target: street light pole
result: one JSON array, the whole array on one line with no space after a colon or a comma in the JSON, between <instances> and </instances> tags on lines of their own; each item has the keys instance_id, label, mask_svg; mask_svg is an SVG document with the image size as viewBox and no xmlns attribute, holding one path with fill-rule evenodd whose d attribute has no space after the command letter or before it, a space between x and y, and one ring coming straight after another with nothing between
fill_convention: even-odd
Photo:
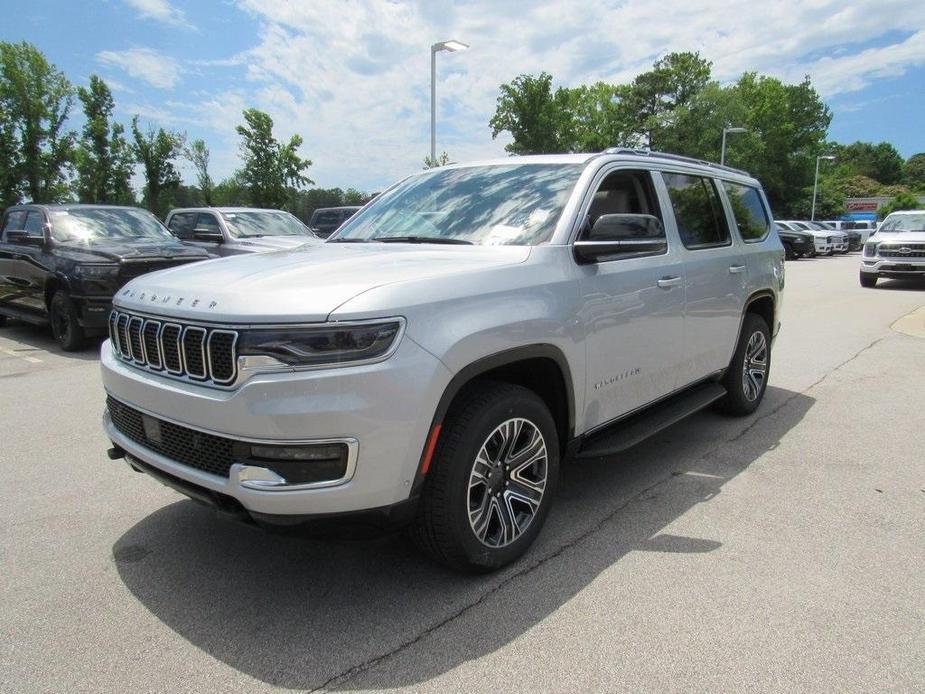
<instances>
[{"instance_id":1,"label":"street light pole","mask_svg":"<svg viewBox=\"0 0 925 694\"><path fill-rule=\"evenodd\" d=\"M720 165L725 165L726 139L728 133L742 133L747 132L747 129L742 127L724 127L722 134L721 159Z\"/></svg>"},{"instance_id":2,"label":"street light pole","mask_svg":"<svg viewBox=\"0 0 925 694\"><path fill-rule=\"evenodd\" d=\"M820 155L816 157L816 162L814 182L812 203L811 212L811 221L814 221L815 217L815 210L817 197L818 181L820 165L820 161L823 160L831 161L835 159L835 157L831 155Z\"/></svg>"},{"instance_id":3,"label":"street light pole","mask_svg":"<svg viewBox=\"0 0 925 694\"><path fill-rule=\"evenodd\" d=\"M431 117L430 158L432 163L436 163L436 54L441 51L455 52L467 49L470 45L454 40L435 43L431 47Z\"/></svg>"}]
</instances>

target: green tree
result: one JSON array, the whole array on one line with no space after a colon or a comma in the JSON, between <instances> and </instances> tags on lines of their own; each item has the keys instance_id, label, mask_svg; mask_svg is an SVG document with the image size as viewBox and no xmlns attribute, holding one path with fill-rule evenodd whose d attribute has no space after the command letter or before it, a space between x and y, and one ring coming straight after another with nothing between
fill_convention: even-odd
<instances>
[{"instance_id":1,"label":"green tree","mask_svg":"<svg viewBox=\"0 0 925 694\"><path fill-rule=\"evenodd\" d=\"M425 170L439 167L447 165L449 162L449 155L445 151L435 158L431 158L430 155L426 156L424 160L424 165L423 167Z\"/></svg>"},{"instance_id":2,"label":"green tree","mask_svg":"<svg viewBox=\"0 0 925 694\"><path fill-rule=\"evenodd\" d=\"M198 187L202 198L205 204L209 206L213 205L213 193L214 183L208 171L210 152L203 139L196 139L191 142L183 150L183 154L186 159L192 163L196 171Z\"/></svg>"},{"instance_id":3,"label":"green tree","mask_svg":"<svg viewBox=\"0 0 925 694\"><path fill-rule=\"evenodd\" d=\"M881 142L876 144L860 141L847 145L836 145L832 150L837 158L837 169L840 175L863 175L873 179L883 184L895 184L902 181L904 160L894 146L886 142Z\"/></svg>"},{"instance_id":4,"label":"green tree","mask_svg":"<svg viewBox=\"0 0 925 694\"><path fill-rule=\"evenodd\" d=\"M567 90L567 105L570 115L565 121L569 126L569 135L563 137L567 150L583 152L598 152L613 146L630 146L638 143L624 115L626 109L620 103L630 88L624 86L614 85L603 82L598 82L592 85L583 85Z\"/></svg>"},{"instance_id":5,"label":"green tree","mask_svg":"<svg viewBox=\"0 0 925 694\"><path fill-rule=\"evenodd\" d=\"M250 204L246 187L240 172L236 172L231 176L224 179L214 186L211 196L213 205L218 206L245 206Z\"/></svg>"},{"instance_id":6,"label":"green tree","mask_svg":"<svg viewBox=\"0 0 925 694\"><path fill-rule=\"evenodd\" d=\"M918 153L913 155L906 160L903 166L903 179L906 184L914 190L925 190L925 153Z\"/></svg>"},{"instance_id":7,"label":"green tree","mask_svg":"<svg viewBox=\"0 0 925 694\"><path fill-rule=\"evenodd\" d=\"M185 138L179 133L158 128L156 131L151 125L143 134L138 125L139 118L136 114L132 121L133 148L137 161L142 165L145 178L145 184L143 198L145 206L158 217L163 218L172 204L175 192L180 184L180 177L174 164L175 159L180 155Z\"/></svg>"},{"instance_id":8,"label":"green tree","mask_svg":"<svg viewBox=\"0 0 925 694\"><path fill-rule=\"evenodd\" d=\"M878 195L882 186L878 181L863 175L858 174L845 177L835 175L828 177L820 178L827 181L831 179L834 186L843 197L870 197Z\"/></svg>"},{"instance_id":9,"label":"green tree","mask_svg":"<svg viewBox=\"0 0 925 694\"><path fill-rule=\"evenodd\" d=\"M114 102L110 90L104 81L95 75L91 75L89 87L79 87L77 91L84 110L85 121L75 154L77 173L76 187L80 202L122 204L134 202L134 195L131 189L130 181L134 168L134 156L124 136L124 130L120 123L111 123Z\"/></svg>"},{"instance_id":10,"label":"green tree","mask_svg":"<svg viewBox=\"0 0 925 694\"><path fill-rule=\"evenodd\" d=\"M287 144L282 144L272 135L273 121L269 115L252 107L243 112L245 124L237 126L236 130L242 139L240 150L244 165L241 171L241 177L248 190L251 202L254 206L276 208L282 207L290 196L290 189L313 183L303 172L311 165L311 161L300 157L297 152L303 141L299 135L293 135Z\"/></svg>"},{"instance_id":11,"label":"green tree","mask_svg":"<svg viewBox=\"0 0 925 694\"><path fill-rule=\"evenodd\" d=\"M521 74L510 83L501 85L495 113L489 122L493 139L506 130L512 135L513 141L505 146L505 150L513 154L532 154L565 152L574 138L571 133L568 90L562 88L552 91L552 76L544 72L537 76Z\"/></svg>"},{"instance_id":12,"label":"green tree","mask_svg":"<svg viewBox=\"0 0 925 694\"><path fill-rule=\"evenodd\" d=\"M0 98L0 210L4 209L21 201L22 178L20 174L21 162L15 140L16 136L14 121L10 113Z\"/></svg>"},{"instance_id":13,"label":"green tree","mask_svg":"<svg viewBox=\"0 0 925 694\"><path fill-rule=\"evenodd\" d=\"M64 126L73 103L74 91L69 81L37 48L26 42L15 44L0 41L0 111L4 112L0 127L6 141L2 148L3 164L15 167L2 173L4 199L14 197L14 191L19 189L34 202L51 202L66 198L68 193L67 178L72 166L75 135L72 131L65 131ZM11 142L15 142L18 156L10 157ZM12 185L13 178L21 182L17 185Z\"/></svg>"},{"instance_id":14,"label":"green tree","mask_svg":"<svg viewBox=\"0 0 925 694\"><path fill-rule=\"evenodd\" d=\"M878 218L883 219L889 214L896 211L905 210L917 210L922 208L918 195L908 192L902 192L894 197L888 202L878 209Z\"/></svg>"}]
</instances>

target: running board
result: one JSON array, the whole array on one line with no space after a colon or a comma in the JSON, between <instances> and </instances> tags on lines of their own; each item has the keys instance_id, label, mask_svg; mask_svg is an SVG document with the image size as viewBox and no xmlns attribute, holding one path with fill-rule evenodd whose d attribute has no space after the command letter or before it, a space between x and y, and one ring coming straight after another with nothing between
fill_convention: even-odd
<instances>
[{"instance_id":1,"label":"running board","mask_svg":"<svg viewBox=\"0 0 925 694\"><path fill-rule=\"evenodd\" d=\"M0 311L0 315L16 320L40 326L48 325L49 322L48 317L23 309L17 307L6 305Z\"/></svg>"},{"instance_id":2,"label":"running board","mask_svg":"<svg viewBox=\"0 0 925 694\"><path fill-rule=\"evenodd\" d=\"M628 449L718 400L727 394L723 385L713 382L707 382L694 387L614 423L602 431L584 438L575 458L592 458L608 456Z\"/></svg>"}]
</instances>

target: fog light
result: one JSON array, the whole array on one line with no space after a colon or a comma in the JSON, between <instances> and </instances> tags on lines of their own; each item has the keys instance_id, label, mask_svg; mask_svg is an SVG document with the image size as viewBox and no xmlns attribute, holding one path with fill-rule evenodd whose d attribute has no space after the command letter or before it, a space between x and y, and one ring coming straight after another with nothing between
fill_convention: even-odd
<instances>
[{"instance_id":1,"label":"fog light","mask_svg":"<svg viewBox=\"0 0 925 694\"><path fill-rule=\"evenodd\" d=\"M344 443L331 444L283 445L251 444L249 458L253 463L262 465L283 477L288 484L301 484L341 480L346 475L348 460L348 447Z\"/></svg>"}]
</instances>

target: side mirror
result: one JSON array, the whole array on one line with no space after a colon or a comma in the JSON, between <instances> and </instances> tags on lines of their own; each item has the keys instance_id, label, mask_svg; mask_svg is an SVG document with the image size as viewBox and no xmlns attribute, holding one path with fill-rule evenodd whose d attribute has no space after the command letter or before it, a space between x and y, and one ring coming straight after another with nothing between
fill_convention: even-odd
<instances>
[{"instance_id":1,"label":"side mirror","mask_svg":"<svg viewBox=\"0 0 925 694\"><path fill-rule=\"evenodd\" d=\"M209 230L194 230L193 235L194 240L203 242L220 243L224 243L224 238L221 232Z\"/></svg>"},{"instance_id":2,"label":"side mirror","mask_svg":"<svg viewBox=\"0 0 925 694\"><path fill-rule=\"evenodd\" d=\"M667 251L667 241L662 223L655 216L639 214L607 214L599 217L586 237L574 242L574 253L579 263L594 263L605 257L663 253Z\"/></svg>"},{"instance_id":3,"label":"side mirror","mask_svg":"<svg viewBox=\"0 0 925 694\"><path fill-rule=\"evenodd\" d=\"M6 232L6 241L9 243L34 246L41 247L45 245L45 240L43 236L36 236L22 230L11 231Z\"/></svg>"}]
</instances>

